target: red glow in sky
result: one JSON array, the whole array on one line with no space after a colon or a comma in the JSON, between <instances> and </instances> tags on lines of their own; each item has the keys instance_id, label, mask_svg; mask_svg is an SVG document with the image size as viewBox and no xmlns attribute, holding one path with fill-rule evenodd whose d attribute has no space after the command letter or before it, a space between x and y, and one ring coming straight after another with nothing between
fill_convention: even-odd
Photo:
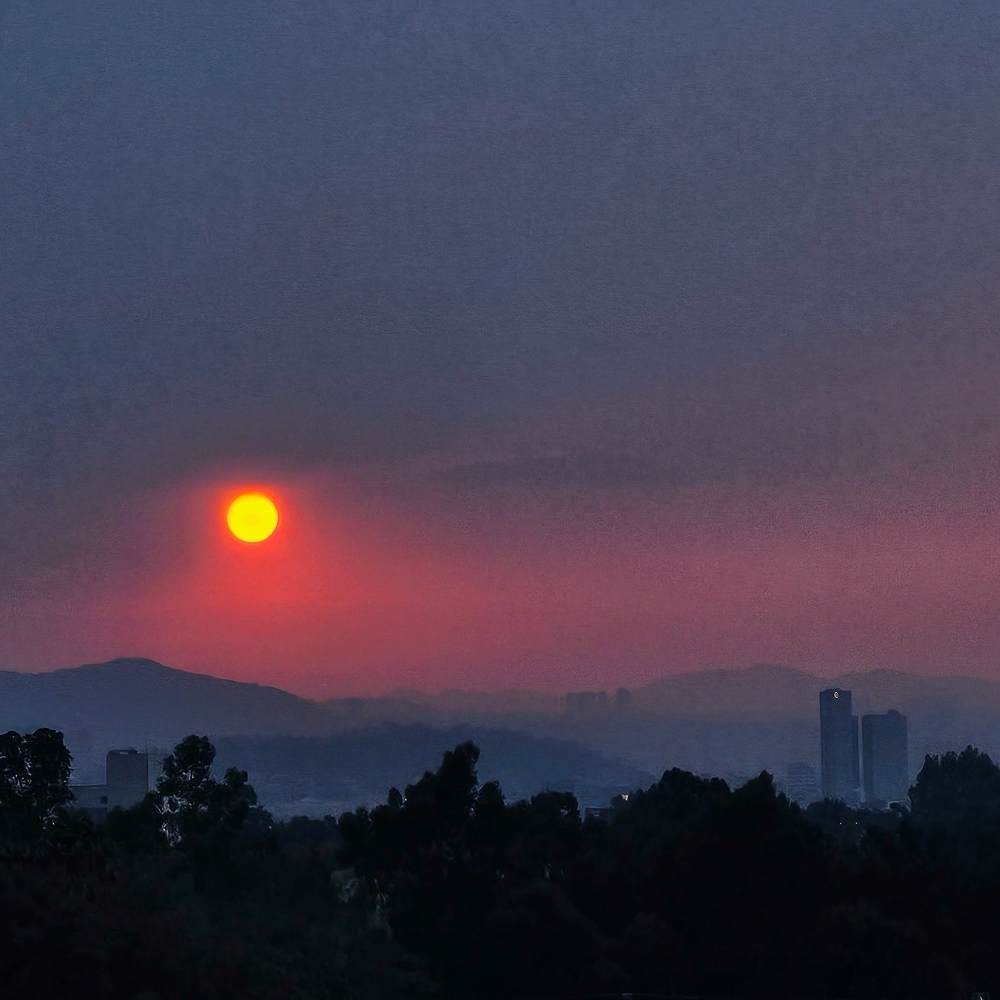
<instances>
[{"instance_id":1,"label":"red glow in sky","mask_svg":"<svg viewBox=\"0 0 1000 1000\"><path fill-rule=\"evenodd\" d=\"M617 500L613 510L579 507L571 517L548 502L487 503L472 517L459 504L401 498L388 489L318 474L265 483L212 482L150 495L119 524L120 535L102 570L101 586L71 576L45 596L27 594L18 619L5 622L2 656L23 669L42 669L129 655L146 655L178 668L277 685L312 697L383 693L396 687L493 689L515 685L555 691L587 686L636 685L679 670L770 661L824 673L887 666L918 671L988 672L1000 650L993 610L1000 599L996 505L985 501L982 488L929 481L873 490L733 496L704 492L685 501ZM237 491L253 487L272 495L282 515L281 530L259 546L239 543L225 527L225 508Z\"/></svg>"},{"instance_id":2,"label":"red glow in sky","mask_svg":"<svg viewBox=\"0 0 1000 1000\"><path fill-rule=\"evenodd\" d=\"M377 693L398 687L573 688L638 684L675 671L771 660L828 675L867 666L994 675L1000 662L996 536L1000 490L1000 169L994 57L979 16L898 16L884 5L733 9L721 18L700 5L648 4L627 18L613 5L493 4L415 4L403 30L388 29L379 5L358 5L345 35L341 5L256 5L261 30L249 31L241 7L136 5L136 18L76 17L68 31L36 31L31 16L4 20L15 50L59 71L60 100L17 60L0 60L0 92L18 108L18 138L0 155L0 669L41 670L130 655L316 695ZM282 516L272 538L244 544L226 530L226 507L241 490L272 495ZM356 59L318 40L349 38Z\"/></svg>"}]
</instances>

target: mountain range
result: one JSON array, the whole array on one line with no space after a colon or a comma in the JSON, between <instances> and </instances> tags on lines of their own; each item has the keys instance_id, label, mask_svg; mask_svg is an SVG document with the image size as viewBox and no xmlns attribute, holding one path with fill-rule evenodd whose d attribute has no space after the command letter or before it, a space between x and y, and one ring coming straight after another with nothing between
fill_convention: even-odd
<instances>
[{"instance_id":1,"label":"mountain range","mask_svg":"<svg viewBox=\"0 0 1000 1000\"><path fill-rule=\"evenodd\" d=\"M851 689L857 714L896 708L909 718L911 774L916 775L925 754L975 745L997 757L1000 752L1000 683L981 678L924 676L886 670L851 673L825 679L790 667L762 664L740 669L719 669L665 677L630 691L628 697L577 699L571 708L564 696L527 690L418 692L401 690L380 698L340 698L317 703L275 688L176 670L147 659L120 659L45 673L0 672L0 730L29 731L44 725L62 730L75 759L74 781L101 781L107 748L132 745L166 751L190 732L211 735L224 759L240 765L239 748L258 771L253 777L274 802L309 801L344 804L352 794L366 800L385 794L384 780L406 784L421 770L435 768L446 745L474 735L484 743L483 775L502 776L517 793L530 793L532 782L578 788L624 786L648 779L673 766L738 781L767 768L780 778L791 761L819 764L818 692L827 686ZM379 746L390 756L375 765ZM496 747L492 761L485 745ZM368 758L358 748L371 747Z\"/></svg>"}]
</instances>

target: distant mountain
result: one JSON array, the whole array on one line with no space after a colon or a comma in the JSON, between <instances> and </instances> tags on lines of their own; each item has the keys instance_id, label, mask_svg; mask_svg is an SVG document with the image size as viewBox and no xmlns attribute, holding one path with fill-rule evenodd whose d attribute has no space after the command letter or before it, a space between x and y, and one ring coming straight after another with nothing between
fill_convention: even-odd
<instances>
[{"instance_id":1,"label":"distant mountain","mask_svg":"<svg viewBox=\"0 0 1000 1000\"><path fill-rule=\"evenodd\" d=\"M369 719L418 720L441 725L460 719L508 724L535 733L579 742L657 774L672 766L739 781L766 768L781 777L788 763L800 760L819 766L818 696L821 689L837 685L851 690L856 714L897 709L909 717L911 773L915 776L926 754L958 749L972 743L1000 760L1000 682L968 677L931 677L881 669L824 678L789 666L759 664L740 669L714 669L665 677L631 690L629 707L624 708L612 697L583 711L569 711L565 699L526 691L518 701L508 692L446 692L440 695L398 691L393 699L371 699L357 705L357 711Z\"/></svg>"},{"instance_id":2,"label":"distant mountain","mask_svg":"<svg viewBox=\"0 0 1000 1000\"><path fill-rule=\"evenodd\" d=\"M0 672L0 730L30 731L43 726L62 730L74 758L74 783L103 782L105 754L111 747L133 746L168 752L187 734L208 734L218 749L218 768L233 764L249 771L263 804L282 814L302 813L316 815L383 801L390 785L404 786L440 764L441 754L466 738L481 741L481 780L500 779L508 796L525 797L552 783L577 792L583 801L605 802L615 790L633 788L653 780L650 774L579 743L457 720L448 712L437 713L401 699L343 699L325 706L274 688L176 670L147 659L118 659L111 662L36 674ZM414 719L431 716L430 723L402 725L380 721L379 714Z\"/></svg>"},{"instance_id":3,"label":"distant mountain","mask_svg":"<svg viewBox=\"0 0 1000 1000\"><path fill-rule=\"evenodd\" d=\"M619 719L611 708L591 718L564 717L562 725L547 729L564 737L580 739L586 732L589 744L655 772L659 766L678 766L701 773L738 777L766 768L780 777L788 763L799 759L819 767L819 691L836 686L851 690L856 715L896 708L909 718L910 775L915 777L926 754L935 754L972 744L1000 760L1000 682L970 677L931 677L881 669L823 678L789 667L761 664L742 669L717 669L666 677L631 692L632 718Z\"/></svg>"},{"instance_id":4,"label":"distant mountain","mask_svg":"<svg viewBox=\"0 0 1000 1000\"><path fill-rule=\"evenodd\" d=\"M956 676L931 677L883 669L868 672L847 674L835 678L834 684L852 690L852 699L861 711L883 711L889 708L895 708L913 715L938 715L946 713L1000 714L1000 682L979 678Z\"/></svg>"},{"instance_id":5,"label":"distant mountain","mask_svg":"<svg viewBox=\"0 0 1000 1000\"><path fill-rule=\"evenodd\" d=\"M791 761L819 762L818 694L822 688L835 685L851 689L857 714L896 708L909 718L911 775L916 774L926 753L938 753L972 744L1000 759L1000 683L978 678L920 676L882 669L824 679L790 667L761 664L742 669L711 670L666 677L632 690L629 704L597 701L584 710L569 711L564 697L529 691L395 692L391 697L334 699L320 704L274 688L175 670L145 659L123 659L41 674L0 672L0 732L49 726L63 730L75 761L74 781L102 781L106 750L129 745L167 751L188 733L208 734L220 747L230 738L245 747L299 745L312 762L298 770L286 766L290 750L273 751L274 768L256 778L282 801L311 796L328 778L354 794L383 794L377 775L346 776L331 739L396 740L396 736L370 737L371 731L400 734L409 725L456 734L511 732L512 761L536 753L546 760L545 779L586 782L589 771L622 762L654 777L674 766L739 782L765 768L780 776ZM575 763L565 775L531 738L574 745ZM327 790L322 801L342 801ZM428 736L428 746L440 744L440 737ZM585 754L597 752L598 757L587 764Z\"/></svg>"},{"instance_id":6,"label":"distant mountain","mask_svg":"<svg viewBox=\"0 0 1000 1000\"><path fill-rule=\"evenodd\" d=\"M330 715L315 703L276 688L228 680L169 668L149 659L123 659L37 674L0 671L0 726L14 728L47 725L68 730L99 723L127 729L130 734L147 732L206 731L217 733L320 733L330 730Z\"/></svg>"},{"instance_id":7,"label":"distant mountain","mask_svg":"<svg viewBox=\"0 0 1000 1000\"><path fill-rule=\"evenodd\" d=\"M715 669L664 677L632 692L632 702L636 710L659 715L766 719L797 718L818 714L818 691L828 684L813 675L794 668L765 664L739 669Z\"/></svg>"},{"instance_id":8,"label":"distant mountain","mask_svg":"<svg viewBox=\"0 0 1000 1000\"><path fill-rule=\"evenodd\" d=\"M506 689L492 692L464 689L449 689L437 694L411 689L400 689L389 694L385 700L404 702L423 707L431 707L446 711L484 712L492 714L517 714L521 713L554 714L561 710L565 700L562 696L525 689Z\"/></svg>"},{"instance_id":9,"label":"distant mountain","mask_svg":"<svg viewBox=\"0 0 1000 1000\"><path fill-rule=\"evenodd\" d=\"M103 780L103 758L109 748L130 745L170 749L187 734L231 735L256 734L323 735L336 729L336 722L320 705L275 688L238 682L173 669L147 659L117 659L110 662L41 673L0 672L0 732L9 730L28 731L43 726L62 730L76 761L78 780Z\"/></svg>"},{"instance_id":10,"label":"distant mountain","mask_svg":"<svg viewBox=\"0 0 1000 1000\"><path fill-rule=\"evenodd\" d=\"M757 664L745 668L713 669L667 676L630 690L630 712L674 718L678 717L768 720L811 719L818 717L818 694L825 687L839 686L852 690L855 707L860 712L884 711L891 707L918 715L947 712L1000 713L1000 682L979 678L955 676L933 677L883 669L824 677L785 665ZM527 690L490 691L450 690L439 693L401 689L384 698L332 700L324 704L337 715L346 713L345 703L354 701L354 713L372 719L399 719L425 717L428 712L444 719L458 715L473 717L507 716L518 717L566 715L566 697ZM608 691L607 714L616 711L612 690Z\"/></svg>"}]
</instances>

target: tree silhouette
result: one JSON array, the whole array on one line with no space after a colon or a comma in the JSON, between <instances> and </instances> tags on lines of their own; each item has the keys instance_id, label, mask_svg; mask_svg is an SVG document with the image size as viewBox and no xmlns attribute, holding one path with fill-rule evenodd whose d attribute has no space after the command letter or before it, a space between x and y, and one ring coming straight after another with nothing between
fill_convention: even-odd
<instances>
[{"instance_id":1,"label":"tree silhouette","mask_svg":"<svg viewBox=\"0 0 1000 1000\"><path fill-rule=\"evenodd\" d=\"M216 750L208 738L191 735L185 738L166 759L152 801L160 820L160 827L169 845L188 855L196 865L196 879L203 882L207 871L224 867L230 853L233 842L256 799L256 793L248 781L248 773L231 766L220 781L210 776Z\"/></svg>"},{"instance_id":2,"label":"tree silhouette","mask_svg":"<svg viewBox=\"0 0 1000 1000\"><path fill-rule=\"evenodd\" d=\"M914 785L909 791L911 803L907 832L914 838L919 848L928 859L954 866L970 884L1000 886L1000 769L987 754L969 746L960 753L949 752L939 756L928 755Z\"/></svg>"},{"instance_id":3,"label":"tree silhouette","mask_svg":"<svg viewBox=\"0 0 1000 1000\"><path fill-rule=\"evenodd\" d=\"M22 735L12 730L0 736L0 841L6 849L41 844L55 826L73 797L68 785L72 756L64 744L63 733L41 727L33 733Z\"/></svg>"}]
</instances>

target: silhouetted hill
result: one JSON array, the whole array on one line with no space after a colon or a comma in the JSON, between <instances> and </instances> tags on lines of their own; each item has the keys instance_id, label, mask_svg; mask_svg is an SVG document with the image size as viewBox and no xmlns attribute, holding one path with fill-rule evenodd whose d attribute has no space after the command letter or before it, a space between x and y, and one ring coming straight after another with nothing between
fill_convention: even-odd
<instances>
[{"instance_id":1,"label":"silhouetted hill","mask_svg":"<svg viewBox=\"0 0 1000 1000\"><path fill-rule=\"evenodd\" d=\"M176 670L147 659L118 659L111 662L36 674L0 672L0 730L30 731L42 726L63 730L74 759L74 782L102 782L107 749L130 745L168 751L188 733L208 734L219 749L218 768L234 764L249 771L263 804L282 814L301 813L316 815L383 800L391 784L403 786L439 765L442 752L467 738L481 739L483 780L499 779L509 797L529 795L554 782L579 794L582 800L604 802L615 788L633 788L653 780L651 775L582 744L469 723L457 724L453 716L397 699L345 699L326 707L278 689ZM379 713L415 718L422 716L452 728L434 728L432 724L379 724Z\"/></svg>"},{"instance_id":2,"label":"silhouetted hill","mask_svg":"<svg viewBox=\"0 0 1000 1000\"><path fill-rule=\"evenodd\" d=\"M607 804L615 794L650 785L655 779L652 773L614 759L579 743L520 732L469 725L441 729L423 725L384 724L321 738L225 737L217 742L219 768L233 764L247 770L262 802L277 815L301 814L319 816L384 802L392 785L401 790L441 764L442 753L471 738L481 749L478 771L481 782L498 780L508 801L529 797L546 787L575 792L582 806Z\"/></svg>"},{"instance_id":3,"label":"silhouetted hill","mask_svg":"<svg viewBox=\"0 0 1000 1000\"><path fill-rule=\"evenodd\" d=\"M842 675L833 681L838 685L852 690L852 697L862 711L881 711L893 707L913 716L947 713L1000 714L1000 683L988 679L956 676L935 677L908 674L898 671L879 669Z\"/></svg>"},{"instance_id":4,"label":"silhouetted hill","mask_svg":"<svg viewBox=\"0 0 1000 1000\"><path fill-rule=\"evenodd\" d=\"M176 670L150 660L135 658L35 674L0 671L0 730L28 731L43 726L62 730L77 762L77 780L102 780L104 755L110 747L127 745L171 748L188 733L203 733L218 736L240 734L316 735L330 732L336 726L328 713L315 703L278 689Z\"/></svg>"},{"instance_id":5,"label":"silhouetted hill","mask_svg":"<svg viewBox=\"0 0 1000 1000\"><path fill-rule=\"evenodd\" d=\"M882 711L891 707L920 714L954 711L1000 713L1000 682L979 678L955 676L933 677L881 669L823 677L790 666L758 664L744 668L712 669L667 676L631 690L631 713L675 717L753 719L762 721L780 719L811 719L817 716L819 690L836 685L851 689L858 711ZM450 690L439 693L401 689L384 698L366 699L362 710L359 699L337 699L325 703L333 712L344 714L346 701L355 701L355 712L369 718L416 717L427 711L446 717L458 713L474 717L556 715L566 713L566 697L526 690L489 691ZM607 713L616 711L610 689Z\"/></svg>"},{"instance_id":6,"label":"silhouetted hill","mask_svg":"<svg viewBox=\"0 0 1000 1000\"><path fill-rule=\"evenodd\" d=\"M316 780L349 781L338 768L317 762L335 760L320 744L335 737L365 743L373 726L413 726L455 732L457 741L477 732L513 731L513 739L558 739L657 776L672 766L740 781L766 768L780 777L791 760L819 764L818 692L834 684L852 689L857 714L897 707L910 719L910 772L915 775L925 755L973 744L1000 758L1000 683L979 678L919 676L883 669L824 679L790 667L760 664L744 669L711 670L668 677L632 690L630 705L608 704L583 713L568 711L564 697L529 691L396 692L392 697L337 699L319 704L278 689L175 670L145 659L124 659L40 674L0 672L0 729L61 728L74 755L76 781L102 781L104 755L110 747L132 745L167 750L188 733L205 733L215 740L256 738L276 747L283 737L308 743L316 760L295 777L295 797L312 796ZM281 752L271 772L257 775L277 794L291 776ZM570 775L547 770L548 779L585 780L589 766L579 755ZM381 777L361 776L365 794L384 794ZM323 800L341 801L324 791Z\"/></svg>"},{"instance_id":7,"label":"silhouetted hill","mask_svg":"<svg viewBox=\"0 0 1000 1000\"><path fill-rule=\"evenodd\" d=\"M717 669L665 677L633 692L633 701L638 709L665 715L686 715L704 717L739 717L761 719L816 717L818 710L818 693L823 688L837 686L851 689L856 712L874 712L894 708L916 715L946 711L1000 713L1000 683L982 678L962 677L931 677L884 669L850 673L824 678L794 668L762 664L740 669Z\"/></svg>"},{"instance_id":8,"label":"silhouetted hill","mask_svg":"<svg viewBox=\"0 0 1000 1000\"><path fill-rule=\"evenodd\" d=\"M632 700L636 710L660 715L767 719L803 717L818 712L818 691L827 684L806 671L783 666L760 664L740 669L715 669L664 677L632 692Z\"/></svg>"},{"instance_id":9,"label":"silhouetted hill","mask_svg":"<svg viewBox=\"0 0 1000 1000\"><path fill-rule=\"evenodd\" d=\"M413 689L400 689L390 693L386 699L424 707L433 707L440 710L498 714L516 714L520 713L553 714L560 711L564 701L563 696L526 689L507 689L489 692L466 689L448 689L437 694Z\"/></svg>"},{"instance_id":10,"label":"silhouetted hill","mask_svg":"<svg viewBox=\"0 0 1000 1000\"><path fill-rule=\"evenodd\" d=\"M462 717L488 724L492 721L536 733L580 742L657 774L671 765L740 782L766 768L781 777L789 762L800 760L819 766L818 694L824 687L839 686L851 689L857 714L897 708L909 718L911 772L915 776L926 754L959 749L970 743L1000 759L1000 682L970 677L931 677L881 669L824 678L789 666L759 664L740 669L715 669L669 676L632 689L629 708L616 705L609 689L607 705L582 712L569 712L565 699L528 691L513 699L510 692L445 692L441 695L398 691L395 698L359 701L355 711L370 719L417 720L444 724Z\"/></svg>"},{"instance_id":11,"label":"silhouetted hill","mask_svg":"<svg viewBox=\"0 0 1000 1000\"><path fill-rule=\"evenodd\" d=\"M881 669L824 678L790 667L762 664L742 669L718 669L666 677L632 691L632 717L628 722L617 720L611 710L593 718L570 720L552 731L572 739L587 731L590 744L654 771L662 760L701 773L715 773L727 776L750 776L764 766L781 777L787 764L796 759L819 765L818 695L821 689L836 686L851 689L855 714L898 709L909 718L910 776L916 776L925 756L973 745L1000 759L1000 683L988 679L956 676L931 677Z\"/></svg>"},{"instance_id":12,"label":"silhouetted hill","mask_svg":"<svg viewBox=\"0 0 1000 1000\"><path fill-rule=\"evenodd\" d=\"M123 659L37 674L0 672L0 727L13 728L42 724L69 730L101 720L113 725L127 718L129 731L211 731L217 733L316 733L330 730L329 716L315 703L276 688L222 679L173 669L149 659Z\"/></svg>"}]
</instances>

